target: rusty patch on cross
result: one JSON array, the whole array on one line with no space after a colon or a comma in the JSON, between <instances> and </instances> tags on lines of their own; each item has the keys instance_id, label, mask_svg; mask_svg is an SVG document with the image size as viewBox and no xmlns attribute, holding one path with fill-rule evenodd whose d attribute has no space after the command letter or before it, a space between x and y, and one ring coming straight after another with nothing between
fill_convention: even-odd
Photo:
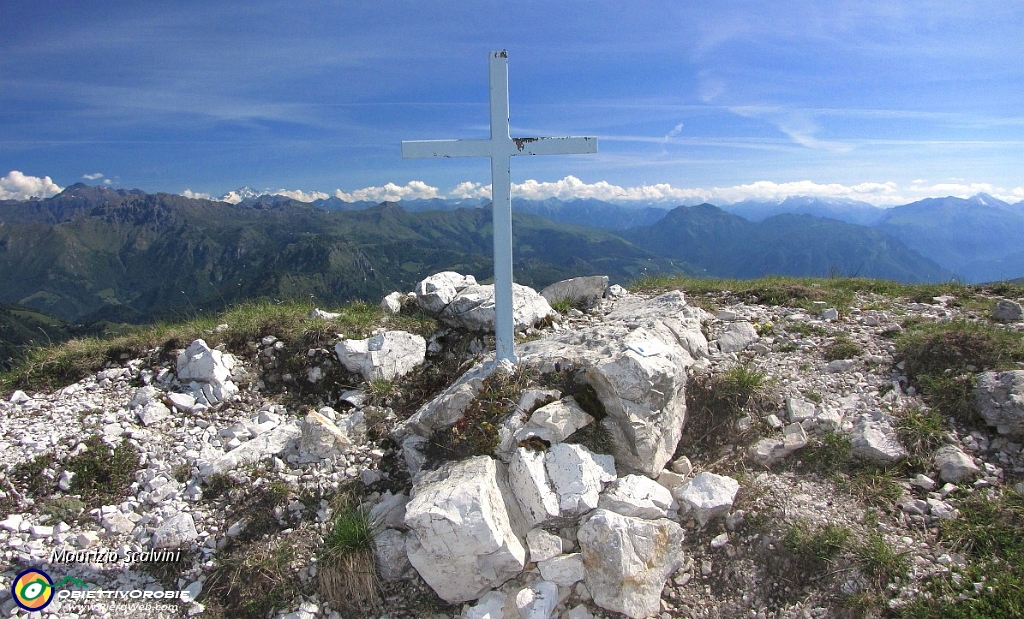
<instances>
[{"instance_id":1,"label":"rusty patch on cross","mask_svg":"<svg viewBox=\"0 0 1024 619\"><path fill-rule=\"evenodd\" d=\"M512 138L512 139L520 153L523 152L526 144L538 141L540 138Z\"/></svg>"}]
</instances>

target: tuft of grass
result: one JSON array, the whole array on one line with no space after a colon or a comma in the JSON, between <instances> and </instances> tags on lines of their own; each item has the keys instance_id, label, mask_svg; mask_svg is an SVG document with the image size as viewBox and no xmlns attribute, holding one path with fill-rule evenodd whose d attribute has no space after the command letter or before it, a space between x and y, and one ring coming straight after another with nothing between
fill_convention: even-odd
<instances>
[{"instance_id":1,"label":"tuft of grass","mask_svg":"<svg viewBox=\"0 0 1024 619\"><path fill-rule=\"evenodd\" d=\"M39 508L41 513L47 516L51 524L55 524L59 522L64 522L68 524L74 524L85 511L87 505L82 501L74 497L58 497L42 503Z\"/></svg>"},{"instance_id":2,"label":"tuft of grass","mask_svg":"<svg viewBox=\"0 0 1024 619\"><path fill-rule=\"evenodd\" d=\"M896 578L905 576L909 572L910 564L907 552L898 552L892 549L881 534L872 532L864 542L854 545L852 549L857 562L865 574L877 588L883 589Z\"/></svg>"},{"instance_id":3,"label":"tuft of grass","mask_svg":"<svg viewBox=\"0 0 1024 619\"><path fill-rule=\"evenodd\" d=\"M863 503L877 507L884 510L891 509L903 494L903 489L899 482L901 472L894 468L883 468L874 464L860 463L849 471L848 475L836 474L833 478L837 486L847 491Z\"/></svg>"},{"instance_id":4,"label":"tuft of grass","mask_svg":"<svg viewBox=\"0 0 1024 619\"><path fill-rule=\"evenodd\" d=\"M912 458L927 458L942 443L945 432L945 418L936 411L915 406L908 408L898 415L896 419L895 428L902 444L906 447Z\"/></svg>"},{"instance_id":5,"label":"tuft of grass","mask_svg":"<svg viewBox=\"0 0 1024 619\"><path fill-rule=\"evenodd\" d=\"M498 430L502 421L515 411L523 390L532 377L531 370L521 364L510 374L495 372L483 380L482 388L461 418L453 425L432 432L424 451L430 461L439 462L464 459L473 456L493 454L499 443Z\"/></svg>"},{"instance_id":6,"label":"tuft of grass","mask_svg":"<svg viewBox=\"0 0 1024 619\"><path fill-rule=\"evenodd\" d=\"M953 321L941 323L923 323L912 326L896 338L898 357L906 363L905 370L911 379L927 375L960 374L985 370L1010 369L1015 361L1024 361L1024 335L995 327L989 324L965 321Z\"/></svg>"},{"instance_id":7,"label":"tuft of grass","mask_svg":"<svg viewBox=\"0 0 1024 619\"><path fill-rule=\"evenodd\" d=\"M65 460L63 464L65 470L74 473L71 484L71 492L82 495L87 507L94 508L107 504L119 502L127 496L129 486L134 482L135 474L139 467L139 451L127 440L122 440L117 446L112 448L98 435L94 435L85 440L86 451Z\"/></svg>"},{"instance_id":8,"label":"tuft of grass","mask_svg":"<svg viewBox=\"0 0 1024 619\"><path fill-rule=\"evenodd\" d=\"M256 542L237 544L216 555L216 565L205 584L201 601L206 605L208 615L216 618L262 619L291 601L305 587L298 576L297 563L305 553L308 545L297 531L288 535L265 538Z\"/></svg>"},{"instance_id":9,"label":"tuft of grass","mask_svg":"<svg viewBox=\"0 0 1024 619\"><path fill-rule=\"evenodd\" d=\"M560 314L567 315L574 307L571 299L567 297L567 298L556 300L550 303L551 307Z\"/></svg>"},{"instance_id":10,"label":"tuft of grass","mask_svg":"<svg viewBox=\"0 0 1024 619\"><path fill-rule=\"evenodd\" d=\"M898 357L904 362L907 375L917 386L926 402L942 414L967 422L974 422L977 417L973 394L976 373L985 370L1010 369L1016 361L1024 361L1024 335L982 323L963 321L954 321L943 323L919 323L911 326L895 339Z\"/></svg>"},{"instance_id":11,"label":"tuft of grass","mask_svg":"<svg viewBox=\"0 0 1024 619\"><path fill-rule=\"evenodd\" d=\"M833 474L846 469L850 463L852 446L849 437L845 434L828 429L820 438L813 438L805 448L799 452L801 461L808 467L823 474Z\"/></svg>"},{"instance_id":12,"label":"tuft of grass","mask_svg":"<svg viewBox=\"0 0 1024 619\"><path fill-rule=\"evenodd\" d=\"M823 352L826 361L831 361L845 359L850 359L858 357L864 352L862 346L852 340L848 336L842 335L837 337L830 343L824 347Z\"/></svg>"},{"instance_id":13,"label":"tuft of grass","mask_svg":"<svg viewBox=\"0 0 1024 619\"><path fill-rule=\"evenodd\" d=\"M798 558L804 564L817 570L821 569L848 546L851 535L850 528L830 523L816 529L804 521L797 521L788 530L783 540L784 546Z\"/></svg>"},{"instance_id":14,"label":"tuft of grass","mask_svg":"<svg viewBox=\"0 0 1024 619\"><path fill-rule=\"evenodd\" d=\"M321 596L336 608L345 610L352 614L366 615L367 611L380 608L382 587L377 573L374 552L374 533L376 526L369 518L367 509L359 503L353 490L339 492L335 516L324 539L324 546L318 562L318 579Z\"/></svg>"},{"instance_id":15,"label":"tuft of grass","mask_svg":"<svg viewBox=\"0 0 1024 619\"><path fill-rule=\"evenodd\" d=\"M688 382L686 392L687 420L680 446L692 451L696 448L703 453L713 453L725 444L750 443L756 436L755 432L737 433L734 425L737 419L747 414L757 418L777 409L780 403L778 395L769 389L770 382L765 372L743 365L731 367L724 373L698 376Z\"/></svg>"}]
</instances>

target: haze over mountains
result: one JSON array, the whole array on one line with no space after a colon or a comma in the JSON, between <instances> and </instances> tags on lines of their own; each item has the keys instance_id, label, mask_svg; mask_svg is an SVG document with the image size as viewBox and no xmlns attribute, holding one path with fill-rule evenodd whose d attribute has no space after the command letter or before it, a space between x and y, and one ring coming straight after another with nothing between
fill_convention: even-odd
<instances>
[{"instance_id":1,"label":"haze over mountains","mask_svg":"<svg viewBox=\"0 0 1024 619\"><path fill-rule=\"evenodd\" d=\"M248 195L238 204L77 184L48 200L0 201L0 301L36 309L66 320L134 322L218 308L247 297L308 298L320 306L355 299L373 299L392 290L409 290L426 275L450 268L485 280L491 273L490 211L483 200L415 200L396 203L349 203L333 198L308 204L280 196ZM514 200L515 272L517 282L538 287L569 277L602 273L623 284L645 274L674 273L742 278L771 274L803 276L866 276L914 282L947 280L955 276L971 283L1024 276L1024 204L1009 204L982 194L969 199L943 198L882 209L864 203L798 198L772 203L741 203L722 208L707 204L670 209L625 206L597 200Z\"/></svg>"}]
</instances>

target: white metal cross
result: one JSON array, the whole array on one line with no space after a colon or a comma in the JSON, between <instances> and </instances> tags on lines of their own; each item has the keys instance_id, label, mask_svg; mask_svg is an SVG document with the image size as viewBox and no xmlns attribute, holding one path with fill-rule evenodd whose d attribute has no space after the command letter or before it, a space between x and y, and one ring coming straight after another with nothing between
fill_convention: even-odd
<instances>
[{"instance_id":1,"label":"white metal cross","mask_svg":"<svg viewBox=\"0 0 1024 619\"><path fill-rule=\"evenodd\" d=\"M497 360L517 361L514 351L511 196L510 157L521 155L586 154L597 152L597 137L547 137L511 138L509 130L508 74L507 51L491 52L489 66L490 140L402 141L402 157L408 159L413 158L489 157L491 161L493 226L494 232L494 266Z\"/></svg>"}]
</instances>

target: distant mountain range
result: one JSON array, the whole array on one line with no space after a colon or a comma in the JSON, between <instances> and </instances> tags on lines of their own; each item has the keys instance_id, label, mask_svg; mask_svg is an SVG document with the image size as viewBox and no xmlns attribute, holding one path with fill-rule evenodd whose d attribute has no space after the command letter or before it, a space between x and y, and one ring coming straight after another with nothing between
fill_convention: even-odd
<instances>
[{"instance_id":1,"label":"distant mountain range","mask_svg":"<svg viewBox=\"0 0 1024 619\"><path fill-rule=\"evenodd\" d=\"M484 280L491 275L491 212L482 201L415 200L396 203L346 203L334 198L307 204L281 196L249 195L238 204L77 184L48 200L0 201L0 302L15 303L74 322L134 322L217 308L247 297L308 298L321 306L358 298L373 299L392 290L409 290L426 275L450 268ZM948 198L883 209L861 203L805 199L733 205L724 210L708 204L666 210L650 207L635 208L594 200L514 200L514 257L516 281L537 287L574 275L605 274L624 284L644 274L681 273L728 277L751 277L765 274L866 276L914 282L944 280L957 276L972 281L1002 279L1024 275L1024 205L1012 205L982 195L969 199Z\"/></svg>"},{"instance_id":2,"label":"distant mountain range","mask_svg":"<svg viewBox=\"0 0 1024 619\"><path fill-rule=\"evenodd\" d=\"M490 209L411 212L389 202L359 211L332 212L287 199L238 204L77 185L50 199L0 203L0 301L18 303L70 321L133 322L220 307L246 297L311 298L319 304L374 298L393 290L411 290L420 279L442 270L456 270L484 280L491 275L492 251ZM527 214L516 214L514 258L517 282L539 287L576 275L605 274L622 283L646 273L681 272L683 268L641 249L610 232L558 223Z\"/></svg>"}]
</instances>

